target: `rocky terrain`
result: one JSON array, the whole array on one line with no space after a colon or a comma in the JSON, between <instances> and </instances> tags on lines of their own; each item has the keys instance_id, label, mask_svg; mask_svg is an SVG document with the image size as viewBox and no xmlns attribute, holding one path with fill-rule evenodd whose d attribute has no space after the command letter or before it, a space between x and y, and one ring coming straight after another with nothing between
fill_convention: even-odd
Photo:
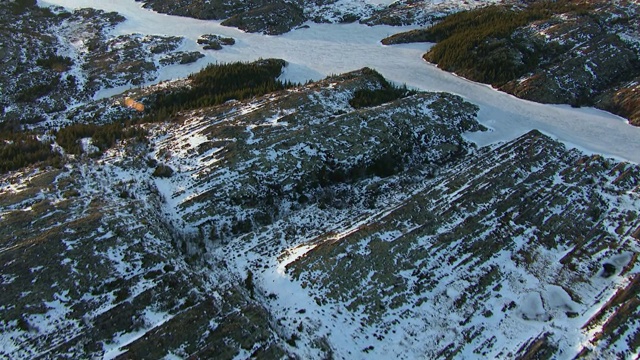
<instances>
[{"instance_id":1,"label":"rocky terrain","mask_svg":"<svg viewBox=\"0 0 640 360\"><path fill-rule=\"evenodd\" d=\"M268 346L276 336L266 322L268 318L260 305L252 301L230 276L225 286L219 276L212 285L200 270L187 264L183 255L176 245L180 237L175 230L165 224L155 208L163 205L152 182L144 180L133 190L131 179L114 180L112 171L119 169L108 165L78 162L67 165L64 169L22 174L3 179L2 289L3 295L0 355L10 358L72 358L97 356L111 358L123 352L119 347L130 344L127 356L159 358L172 351L182 354L198 353L204 357L213 353L228 358L243 347L249 348L262 341L266 351L278 352L278 345ZM221 294L211 289L225 289ZM10 180L20 182L8 186ZM246 308L238 313L238 306ZM184 332L186 323L190 331Z\"/></svg>"},{"instance_id":2,"label":"rocky terrain","mask_svg":"<svg viewBox=\"0 0 640 360\"><path fill-rule=\"evenodd\" d=\"M235 39L229 37L225 37L220 35L210 34L203 34L197 41L198 44L203 45L203 50L220 50L224 46L230 46L235 44Z\"/></svg>"},{"instance_id":3,"label":"rocky terrain","mask_svg":"<svg viewBox=\"0 0 640 360\"><path fill-rule=\"evenodd\" d=\"M123 17L94 10L39 9L29 0L1 4L0 18L17 34L1 31L5 76L0 76L4 108L0 124L0 359L143 358L292 359L439 358L556 359L637 358L640 353L639 316L640 166L571 149L536 129L507 141L479 147L467 139L490 130L478 121L485 110L454 94L412 90L392 84L372 68L364 68L302 85L277 80L288 63L279 59L212 65L186 78L140 87L152 79L159 66L195 60L199 53L184 52L180 37L133 34L115 36L109 32ZM287 13L295 3L184 2L174 8L192 12L205 6L242 21L263 16L251 6L275 6ZM628 78L604 90L633 112L634 79ZM576 37L559 22L549 27L540 21L517 33L536 31L570 43ZM315 15L351 21L327 9L357 8L359 3L318 1ZM386 8L399 10L387 17L426 16L418 10L427 3L406 1ZM610 47L619 60L632 65L636 50L621 32L617 37L629 52ZM121 85L133 87L115 96L92 99L97 90ZM201 46L230 45L233 39L211 34L203 36ZM358 20L384 9L364 6ZM74 86L51 79L75 78Z\"/></svg>"},{"instance_id":4,"label":"rocky terrain","mask_svg":"<svg viewBox=\"0 0 640 360\"><path fill-rule=\"evenodd\" d=\"M196 0L184 0L179 2L164 0L150 0L144 2L144 6L162 13L205 19L223 20L222 24L238 28L245 31L276 35L283 34L300 26L306 21L321 23L349 23L358 21L370 25L423 25L432 23L449 13L497 2L493 0L471 2L452 0L434 2L425 0L405 0L393 2L388 6L383 3L371 2L365 0L351 1L343 0L287 1L283 0L255 1L248 2L233 0L218 0L214 1Z\"/></svg>"},{"instance_id":5,"label":"rocky terrain","mask_svg":"<svg viewBox=\"0 0 640 360\"><path fill-rule=\"evenodd\" d=\"M207 259L206 246L235 241L236 237L259 226L267 226L298 208L318 203L332 179L325 166L332 163L334 171L373 164L394 146L385 129L404 123L404 132L412 129L407 121L433 121L425 123L425 136L440 128L444 132L420 146L436 145L428 159L413 160L426 163L447 161L454 154L467 153L459 131L473 128L473 105L452 119L441 117L452 106L459 107L459 98L422 93L385 106L397 119L389 123L380 113L349 108L348 99L355 89L379 86L379 77L367 70L288 92L270 95L248 103L239 103L185 114L183 123L151 125L149 143L131 140L97 158L68 158L64 168L40 171L29 169L3 177L2 231L3 281L2 350L5 356L57 358L91 354L110 356L123 352L132 357L160 339L167 345L156 348L158 357L168 353L231 356L244 349L259 354L286 354L287 341L272 327L266 307L249 295L243 269L239 273L221 266L222 258ZM341 141L330 136L339 128L358 127L369 122L371 141L384 144L364 158L353 145L362 145L360 138L346 137ZM167 164L176 170L170 178L154 177L150 161ZM280 182L283 188L256 199L248 189L259 186L267 191L288 176L290 184ZM217 212L193 210L206 208L220 200L229 202ZM297 152L286 151L287 156L277 156L284 146L299 148ZM317 132L318 142L305 143L309 132ZM177 335L186 321L193 332ZM272 147L272 154L260 155L257 148ZM302 183L301 179L318 177L317 185ZM328 121L336 122L335 131L320 126ZM397 156L415 155L416 148ZM324 199L331 208L338 200ZM427 139L416 136L416 146ZM256 208L267 212L259 217ZM275 117L288 112L287 119ZM290 166L292 161L306 166ZM262 183L256 183L256 176L261 176ZM237 313L237 305L246 308ZM306 192L311 198L303 201Z\"/></svg>"},{"instance_id":6,"label":"rocky terrain","mask_svg":"<svg viewBox=\"0 0 640 360\"><path fill-rule=\"evenodd\" d=\"M280 1L268 1L264 0L247 2L231 0L206 1L202 0L187 0L178 2L161 0L144 1L144 6L159 12L168 14L192 17L200 19L226 20L222 23L250 32L260 32L273 35L285 33L302 24L305 20L302 9L298 2Z\"/></svg>"},{"instance_id":7,"label":"rocky terrain","mask_svg":"<svg viewBox=\"0 0 640 360\"><path fill-rule=\"evenodd\" d=\"M203 54L180 51L182 39L177 37L130 35L111 36L108 31L125 19L121 15L90 9L81 9L71 13L59 8L50 9L36 6L35 1L3 2L0 6L0 40L2 44L0 68L0 86L3 90L0 99L2 110L1 122L5 124L36 124L54 118L64 118L65 111L90 100L101 89L123 86L138 86L155 79L159 68L176 63L189 63L197 60Z\"/></svg>"},{"instance_id":8,"label":"rocky terrain","mask_svg":"<svg viewBox=\"0 0 640 360\"><path fill-rule=\"evenodd\" d=\"M102 154L66 156L62 167L37 170L30 167L3 175L1 195L2 269L1 352L9 358L141 357L244 357L357 358L369 356L430 357L485 356L504 358L519 356L628 356L637 352L636 260L640 204L639 167L573 151L537 132L491 148L476 149L462 138L463 132L483 130L474 119L476 107L451 94L412 93L372 107L356 108L349 104L357 92L384 89L385 81L372 70L365 69L246 101L181 112L172 121L142 125L149 135L121 142Z\"/></svg>"},{"instance_id":9,"label":"rocky terrain","mask_svg":"<svg viewBox=\"0 0 640 360\"><path fill-rule=\"evenodd\" d=\"M635 2L612 2L596 1L558 9L548 16L533 16L521 25L499 32L486 29L486 22L480 22L474 32L488 31L489 36L459 47L454 42L455 32L443 36L436 27L393 36L382 41L387 44L421 41L443 41L443 47L434 47L425 55L425 59L438 64L446 70L454 72L473 80L489 83L501 90L525 99L546 103L562 103L577 106L593 106L610 111L626 118L634 125L640 125L637 110L638 105L636 93L640 72L638 32L639 7ZM504 7L497 12L506 13L510 7ZM446 53L460 58L452 60ZM472 62L465 62L465 58L474 58ZM530 10L515 9L516 13Z\"/></svg>"},{"instance_id":10,"label":"rocky terrain","mask_svg":"<svg viewBox=\"0 0 640 360\"><path fill-rule=\"evenodd\" d=\"M389 6L378 9L366 17L362 18L360 22L370 25L391 25L395 26L406 25L430 25L439 21L447 15L461 11L503 2L503 1L486 0L480 1L460 1L452 0L434 1L412 0L401 0L392 2Z\"/></svg>"},{"instance_id":11,"label":"rocky terrain","mask_svg":"<svg viewBox=\"0 0 640 360\"><path fill-rule=\"evenodd\" d=\"M519 35L532 40L544 35L546 46L559 46L558 53L548 59L543 57L541 68L503 85L500 89L526 99L548 103L567 103L579 106L595 106L623 116L636 126L640 126L640 118L637 113L638 99L634 94L637 90L640 73L640 45L638 41L640 13L640 8L635 3L613 5L606 3L601 7L596 7L590 14L571 13L559 15L547 21L532 24ZM541 92L535 88L547 90Z\"/></svg>"},{"instance_id":12,"label":"rocky terrain","mask_svg":"<svg viewBox=\"0 0 640 360\"><path fill-rule=\"evenodd\" d=\"M369 334L371 346L383 346L387 338L397 339L406 331L405 340L415 346L415 356L422 354L430 358L481 356L494 358L526 356L572 358L578 352L595 352L596 357L629 357L637 348L617 353L616 347L637 347L640 333L625 325L615 329L602 324L604 319L591 320L594 305L603 303L612 276L627 276L629 288L636 288L634 276L628 276L639 225L637 214L638 168L568 152L539 133L532 132L511 143L476 154L442 172L425 188L410 196L390 212L366 222L344 235L322 235L303 257L287 265L287 269L320 305L320 309L341 308L356 318L355 338ZM637 306L632 300L622 308L609 309L612 318L603 322L635 322ZM630 207L605 204L609 194L621 194L620 202L631 200ZM574 340L582 336L592 342L588 345L577 345ZM625 293L629 300L636 296Z\"/></svg>"}]
</instances>

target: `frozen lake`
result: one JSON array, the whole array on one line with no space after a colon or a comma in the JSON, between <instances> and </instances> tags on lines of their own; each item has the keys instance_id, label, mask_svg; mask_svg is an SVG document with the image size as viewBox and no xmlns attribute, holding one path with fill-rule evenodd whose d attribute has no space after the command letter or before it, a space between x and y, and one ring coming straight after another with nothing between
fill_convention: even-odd
<instances>
[{"instance_id":1,"label":"frozen lake","mask_svg":"<svg viewBox=\"0 0 640 360\"><path fill-rule=\"evenodd\" d=\"M423 90L448 92L460 95L467 100L480 106L479 121L493 131L467 135L480 146L514 138L532 129L537 129L571 146L589 153L597 153L640 164L640 128L628 125L626 120L606 112L589 108L576 109L569 106L544 105L518 99L510 95L499 92L486 85L475 83L445 72L423 61L421 57L430 44L382 46L379 41L385 37L411 28L380 26L372 27L356 24L308 24L309 28L299 29L280 36L269 36L245 33L237 29L220 26L219 21L205 21L156 13L142 8L140 3L130 0L39 0L40 5L58 5L69 9L88 7L119 12L128 19L113 30L114 35L135 33L182 36L188 39L182 50L202 50L195 40L201 35L213 33L236 38L236 44L219 51L202 51L207 55L195 64L170 66L162 70L158 81L187 76L212 62L249 61L261 58L280 58L290 62L282 77L297 82L321 79L328 75L354 70L367 66L373 68L394 82ZM373 4L388 2L369 0Z\"/></svg>"}]
</instances>

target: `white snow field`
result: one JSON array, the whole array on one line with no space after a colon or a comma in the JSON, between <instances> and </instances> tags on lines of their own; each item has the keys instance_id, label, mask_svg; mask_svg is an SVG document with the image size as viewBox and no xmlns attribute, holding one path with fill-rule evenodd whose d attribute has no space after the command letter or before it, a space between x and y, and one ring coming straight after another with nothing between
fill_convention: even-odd
<instances>
[{"instance_id":1,"label":"white snow field","mask_svg":"<svg viewBox=\"0 0 640 360\"><path fill-rule=\"evenodd\" d=\"M545 105L523 100L440 70L420 58L431 44L419 44L384 46L379 43L381 39L394 33L408 30L408 27L368 26L357 24L320 24L308 23L309 28L299 29L280 36L270 36L246 33L234 28L221 26L218 21L206 21L157 13L143 8L141 4L132 0L97 1L93 0L39 0L40 6L56 5L71 9L89 7L122 13L128 20L113 29L114 35L135 33L182 36L187 39L182 50L201 50L207 55L195 64L170 66L162 69L157 81L186 76L213 62L251 61L261 58L282 58L290 63L281 78L298 82L321 79L328 75L354 70L367 66L373 68L392 81L422 90L448 92L460 95L467 100L480 106L479 121L493 131L469 134L468 138L480 146L512 139L532 129L536 129L565 143L589 153L596 153L640 164L640 128L631 126L622 118L603 111L587 108L577 109L561 105ZM204 50L195 42L199 36L209 33L231 36L236 39L236 44L220 51ZM125 89L109 89L99 93L98 97L111 96ZM373 5L381 2L368 0Z\"/></svg>"}]
</instances>

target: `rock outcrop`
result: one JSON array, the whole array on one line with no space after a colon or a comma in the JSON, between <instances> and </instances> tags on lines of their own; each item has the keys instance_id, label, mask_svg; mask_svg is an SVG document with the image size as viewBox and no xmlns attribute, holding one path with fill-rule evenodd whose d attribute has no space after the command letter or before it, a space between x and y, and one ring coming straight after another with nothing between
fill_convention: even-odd
<instances>
[{"instance_id":1,"label":"rock outcrop","mask_svg":"<svg viewBox=\"0 0 640 360\"><path fill-rule=\"evenodd\" d=\"M280 0L241 1L235 0L183 0L178 2L169 0L149 0L144 2L144 6L162 13L211 20L223 20L223 25L237 27L246 31L277 35L293 30L306 21L321 23L347 23L358 22L369 25L426 25L438 20L447 14L496 2L494 0L467 2L451 0L434 2L425 0L396 1L389 5L372 3L364 0L350 1L322 0L307 1L299 0L290 1Z\"/></svg>"}]
</instances>

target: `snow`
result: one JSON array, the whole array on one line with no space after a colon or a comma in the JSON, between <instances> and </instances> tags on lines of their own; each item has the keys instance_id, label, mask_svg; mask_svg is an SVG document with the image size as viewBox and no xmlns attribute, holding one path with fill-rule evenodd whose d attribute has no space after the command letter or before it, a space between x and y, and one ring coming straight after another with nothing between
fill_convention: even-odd
<instances>
[{"instance_id":1,"label":"snow","mask_svg":"<svg viewBox=\"0 0 640 360\"><path fill-rule=\"evenodd\" d=\"M188 140L189 143L192 148L195 148L201 144L207 142L208 140L206 136L197 134L198 135L192 135Z\"/></svg>"},{"instance_id":2,"label":"snow","mask_svg":"<svg viewBox=\"0 0 640 360\"><path fill-rule=\"evenodd\" d=\"M301 257L305 254L313 249L317 245L302 245L287 251L285 258L280 261L278 266L276 270L280 276L286 276L286 266Z\"/></svg>"},{"instance_id":3,"label":"snow","mask_svg":"<svg viewBox=\"0 0 640 360\"><path fill-rule=\"evenodd\" d=\"M65 290L63 294L57 293L54 294L55 301L44 301L43 303L47 309L46 313L42 314L33 314L28 316L29 323L34 325L38 330L39 333L45 335L57 332L66 327L74 327L78 325L75 322L67 319L67 315L73 310L65 304L68 300L67 295L70 290Z\"/></svg>"},{"instance_id":4,"label":"snow","mask_svg":"<svg viewBox=\"0 0 640 360\"><path fill-rule=\"evenodd\" d=\"M607 262L614 265L620 269L624 268L629 262L632 258L632 253L628 252L624 252L624 253L611 257L610 259L605 262Z\"/></svg>"},{"instance_id":5,"label":"snow","mask_svg":"<svg viewBox=\"0 0 640 360\"><path fill-rule=\"evenodd\" d=\"M559 309L569 311L575 311L574 309L576 308L575 304L568 293L561 287L554 285L548 285L547 288L546 298L546 302L551 309Z\"/></svg>"},{"instance_id":6,"label":"snow","mask_svg":"<svg viewBox=\"0 0 640 360\"><path fill-rule=\"evenodd\" d=\"M0 285L8 285L12 283L18 278L16 275L3 274L1 275L0 276Z\"/></svg>"},{"instance_id":7,"label":"snow","mask_svg":"<svg viewBox=\"0 0 640 360\"><path fill-rule=\"evenodd\" d=\"M99 151L99 148L94 145L91 138L82 138L81 141L81 145L84 152L89 154L94 153Z\"/></svg>"},{"instance_id":8,"label":"snow","mask_svg":"<svg viewBox=\"0 0 640 360\"><path fill-rule=\"evenodd\" d=\"M520 99L497 91L486 85L475 83L445 72L423 61L421 56L428 48L429 44L416 44L384 46L378 41L389 35L410 29L410 27L368 26L357 24L320 24L308 23L309 28L295 30L281 36L270 36L246 33L234 28L223 27L216 21L205 21L159 14L143 8L132 0L115 0L107 2L97 2L89 0L41 0L40 5L57 5L69 8L90 7L119 12L129 19L112 30L114 36L133 33L182 36L186 38L184 50L201 50L196 41L202 34L213 33L236 38L236 44L217 52L205 51L205 57L197 62L184 66L171 66L161 70L158 81L184 77L213 62L248 61L270 57L286 59L289 63L282 77L295 82L302 82L357 69L367 66L375 69L392 81L422 90L451 92L462 96L467 100L480 106L479 121L493 130L488 132L468 134L467 138L481 146L510 140L533 129L537 129L575 148L591 153L597 153L640 164L640 128L630 126L621 118L603 111L540 104Z\"/></svg>"},{"instance_id":9,"label":"snow","mask_svg":"<svg viewBox=\"0 0 640 360\"><path fill-rule=\"evenodd\" d=\"M601 111L540 104L524 101L444 72L420 60L426 44L384 47L377 41L390 33L403 30L399 28L309 24L310 28L275 37L243 33L235 29L220 27L218 23L160 15L143 9L131 0L118 0L96 3L86 0L49 0L48 4L91 6L121 11L131 20L117 27L113 33L138 32L152 34L187 35L187 45L197 49L194 40L202 34L213 32L237 38L237 44L220 52L207 52L207 58L191 66L166 68L161 77L168 79L194 71L212 61L254 60L260 57L282 57L290 62L283 75L286 80L302 81L367 66L373 67L392 80L420 89L453 92L480 106L479 120L492 130L484 133L471 133L464 135L482 146L511 139L535 128L586 152L601 153L640 162L640 129L630 127L624 120ZM325 336L335 351L336 358L416 358L459 337L454 323L464 320L459 313L443 313L472 283L470 279L462 279L453 270L463 259L450 266L443 265L437 275L446 278L420 305L407 304L389 314L380 322L381 326L398 323L382 342L374 337L380 328L360 325L366 316L362 310L346 310L347 303L331 303L323 307L304 284L293 279L285 270L287 265L311 251L318 245L314 236L300 237L286 244L284 238L279 245L287 249L278 258L263 256L255 250L261 243L258 235L239 243L228 259L231 268L242 273L256 257L270 265L262 274L255 271L256 288L278 297L266 303L275 319L283 319L283 328L293 331L299 323L304 323L305 331L298 334L305 345L289 349L304 358L317 358L320 354L310 344L312 340ZM486 305L497 314L486 319L472 319L476 325L494 327L498 340L495 349L525 341L530 333L542 333L549 327L571 327L563 341L567 344L580 344L583 338L579 328L613 294L614 290L589 298L599 300L574 320L554 315L586 307L574 303L568 293L560 286L548 285L553 280L535 275L513 266L503 269L508 283ZM159 152L152 155L162 162L169 161L176 171L171 179L153 179L153 183L165 200L162 208L171 222L182 224L184 212L198 210L181 208L181 204L205 190L208 184L197 184L192 176L197 173L187 152L208 141L207 137L199 133L202 119L192 119L173 134L157 138L156 146L164 140L188 146L171 148L171 159L161 157ZM402 203L397 199L382 212L361 218L355 217L341 223L340 216L309 209L309 219L303 220L304 212L291 217L298 225L326 219L324 225L314 225L320 231L335 225L335 235L320 240L336 242L396 210ZM147 310L145 314L145 329L117 334L113 340L104 344L104 358L114 358L126 351L124 347L170 319L172 314ZM137 260L127 265L124 246L111 247L102 255L112 262L115 273L123 276L138 273ZM49 319L40 319L53 330L71 309L65 306L66 293L47 303ZM112 181L135 179L138 173L106 164L101 172ZM540 266L558 267L558 251L544 253L540 249ZM499 309L512 301L518 302L519 317L499 314ZM380 240L391 243L402 234L399 230L378 233ZM630 252L609 258L618 267L624 267L631 259ZM497 253L492 261L495 266L511 263L508 252ZM360 241L351 253L365 255L372 239ZM261 126L286 125L279 114L265 120ZM451 202L463 194L469 184L465 183L443 200ZM527 232L513 240L516 248L521 248L531 234ZM465 218L460 218L437 229L437 233L447 232ZM460 353L467 358L477 357L470 344ZM218 181L233 180L234 173L221 171ZM318 152L305 144L301 144L290 151ZM245 114L259 108L260 103L240 109ZM144 282L136 285L131 293L137 294L148 284ZM368 283L375 287L375 273L369 272ZM271 149L265 156L274 157L283 155ZM106 239L114 234L109 231L95 240ZM4 282L14 281L9 274L0 278ZM17 187L6 185L6 191L18 191ZM432 239L427 237L421 241L427 246ZM255 124L247 127L252 136ZM564 180L559 176L553 179L560 184ZM601 284L611 280L595 279ZM249 357L250 351L239 355ZM83 192L98 191L87 188Z\"/></svg>"}]
</instances>

